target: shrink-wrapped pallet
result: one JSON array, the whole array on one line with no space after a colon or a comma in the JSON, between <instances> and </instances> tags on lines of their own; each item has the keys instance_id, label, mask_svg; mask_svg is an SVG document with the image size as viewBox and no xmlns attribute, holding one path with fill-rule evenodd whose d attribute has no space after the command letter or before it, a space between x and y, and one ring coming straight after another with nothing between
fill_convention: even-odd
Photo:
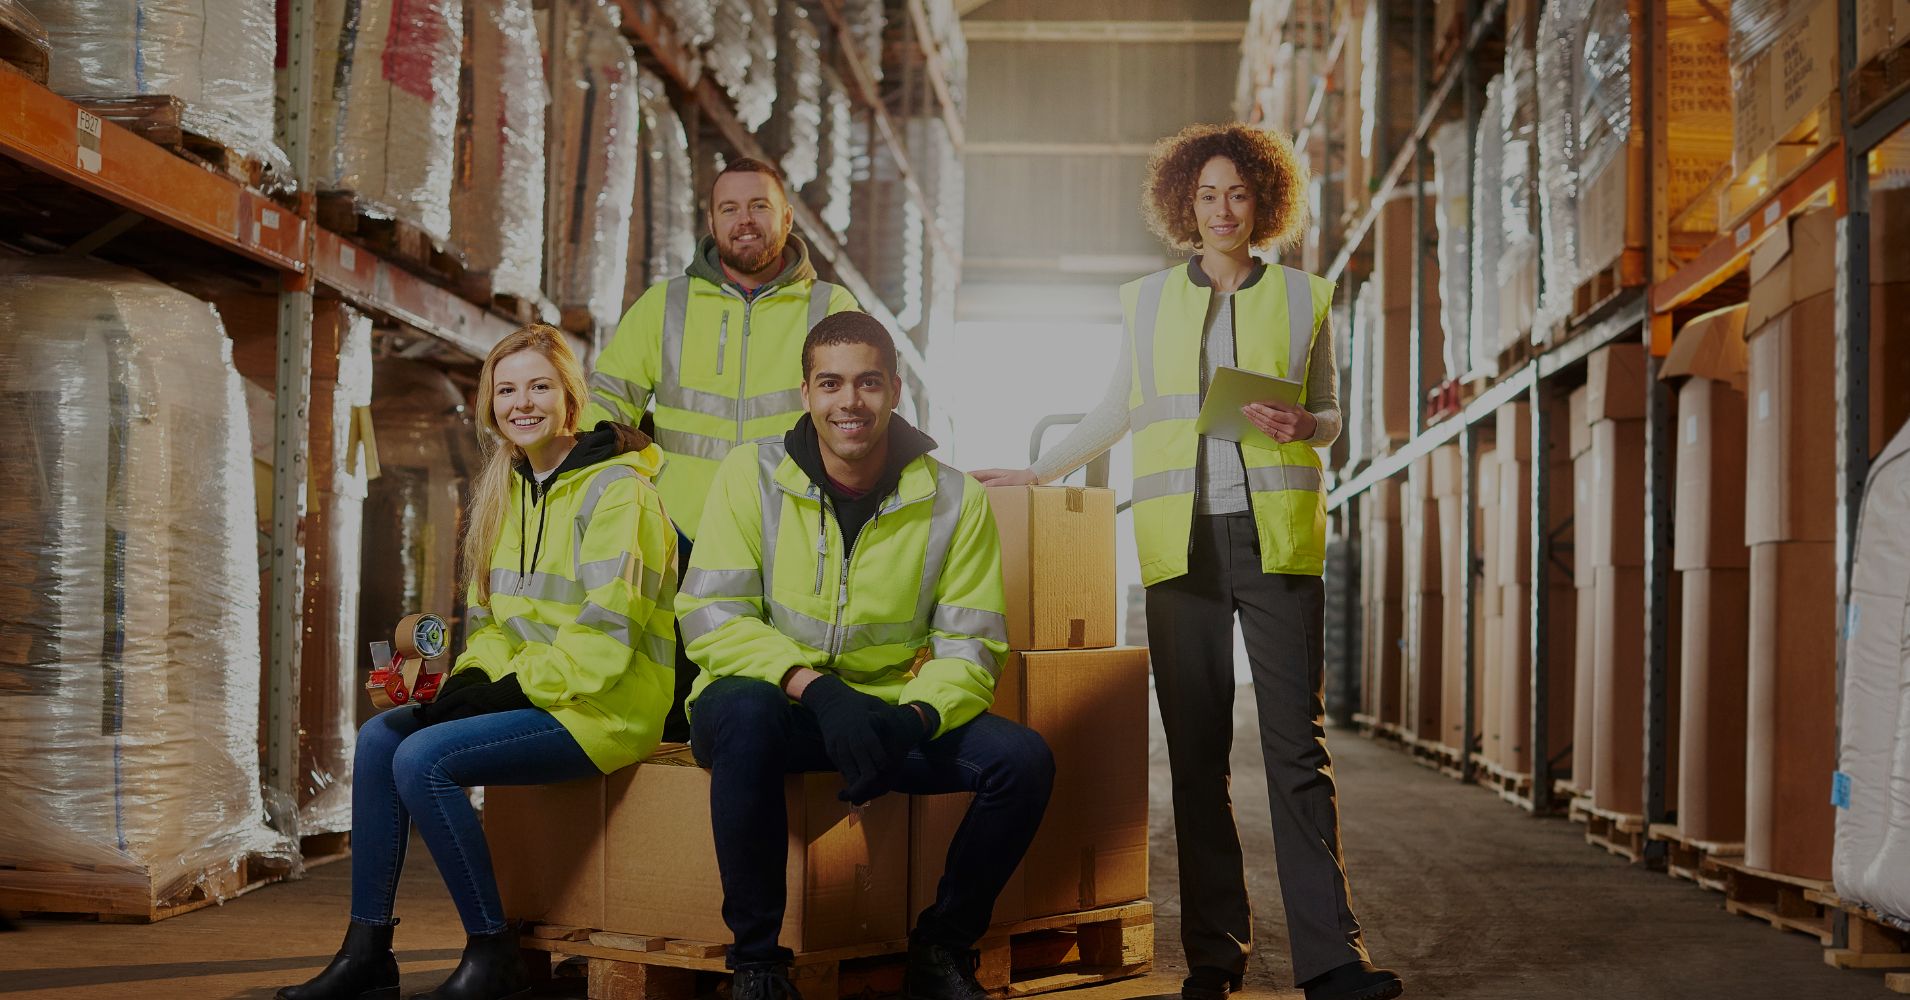
<instances>
[{"instance_id":1,"label":"shrink-wrapped pallet","mask_svg":"<svg viewBox=\"0 0 1910 1000\"><path fill-rule=\"evenodd\" d=\"M848 231L851 222L856 148L853 106L846 88L834 72L825 67L823 71L823 116L819 141L819 180L804 192L805 199L817 212L823 223L840 236Z\"/></svg>"},{"instance_id":2,"label":"shrink-wrapped pallet","mask_svg":"<svg viewBox=\"0 0 1910 1000\"><path fill-rule=\"evenodd\" d=\"M765 130L766 148L776 157L790 191L800 190L818 175L821 116L821 37L809 12L798 3L782 3L776 17L777 49L779 56L775 61L776 89L772 113Z\"/></svg>"},{"instance_id":3,"label":"shrink-wrapped pallet","mask_svg":"<svg viewBox=\"0 0 1910 1000\"><path fill-rule=\"evenodd\" d=\"M1466 332L1471 317L1470 294L1471 267L1470 206L1473 150L1467 142L1464 122L1448 122L1434 131L1429 143L1434 159L1434 198L1431 206L1437 234L1440 326L1450 334L1444 338L1444 365L1447 378L1458 379L1466 375L1471 367L1471 344Z\"/></svg>"},{"instance_id":4,"label":"shrink-wrapped pallet","mask_svg":"<svg viewBox=\"0 0 1910 1000\"><path fill-rule=\"evenodd\" d=\"M67 257L0 263L0 396L21 422L0 464L0 909L152 915L152 908L196 894L218 897L236 889L249 856L296 850L264 826L256 736L261 655L251 460L244 398L221 323L210 305L134 272Z\"/></svg>"},{"instance_id":5,"label":"shrink-wrapped pallet","mask_svg":"<svg viewBox=\"0 0 1910 1000\"><path fill-rule=\"evenodd\" d=\"M686 48L694 50L709 43L716 33L716 10L717 0L657 0L657 5L666 15L675 28L677 38Z\"/></svg>"},{"instance_id":6,"label":"shrink-wrapped pallet","mask_svg":"<svg viewBox=\"0 0 1910 1000\"><path fill-rule=\"evenodd\" d=\"M1827 133L1835 128L1836 111L1830 111L1825 122L1826 101L1836 89L1838 74L1838 0L1736 0L1729 8L1729 71L1733 124L1732 167L1739 174L1751 171L1759 157L1798 131ZM1877 32L1862 26L1876 18L1859 16L1858 29L1860 50Z\"/></svg>"},{"instance_id":7,"label":"shrink-wrapped pallet","mask_svg":"<svg viewBox=\"0 0 1910 1000\"><path fill-rule=\"evenodd\" d=\"M613 327L620 317L625 284L639 122L638 70L620 30L618 10L603 0L558 0L550 9L544 42L552 99L549 114L549 174L545 246L546 290L572 327Z\"/></svg>"},{"instance_id":8,"label":"shrink-wrapped pallet","mask_svg":"<svg viewBox=\"0 0 1910 1000\"><path fill-rule=\"evenodd\" d=\"M1500 307L1498 264L1503 252L1502 195L1506 152L1498 129L1486 123L1497 123L1502 116L1504 77L1496 76L1488 82L1487 94L1473 152L1472 191L1470 202L1476 214L1471 223L1470 284L1469 300L1471 318L1468 330L1470 366L1466 371L1467 381L1497 374L1497 336Z\"/></svg>"},{"instance_id":9,"label":"shrink-wrapped pallet","mask_svg":"<svg viewBox=\"0 0 1910 1000\"><path fill-rule=\"evenodd\" d=\"M257 158L277 173L289 172L289 163L275 144L273 67L276 35L273 0L22 0L24 7L40 21L51 47L50 88L66 97L121 98L145 95L168 95L182 100L181 126L240 153Z\"/></svg>"},{"instance_id":10,"label":"shrink-wrapped pallet","mask_svg":"<svg viewBox=\"0 0 1910 1000\"><path fill-rule=\"evenodd\" d=\"M1531 333L1536 343L1570 315L1579 271L1577 250L1578 146L1577 108L1572 98L1577 58L1575 17L1582 15L1586 0L1564 0L1544 5L1537 29L1535 79L1538 98L1536 134L1539 147L1539 192L1541 241L1542 293Z\"/></svg>"},{"instance_id":11,"label":"shrink-wrapped pallet","mask_svg":"<svg viewBox=\"0 0 1910 1000\"><path fill-rule=\"evenodd\" d=\"M467 269L490 275L491 292L534 300L542 295L546 118L549 94L530 0L465 0L466 53L461 72L456 174L452 195L452 243L463 253Z\"/></svg>"},{"instance_id":12,"label":"shrink-wrapped pallet","mask_svg":"<svg viewBox=\"0 0 1910 1000\"><path fill-rule=\"evenodd\" d=\"M849 39L872 77L879 81L882 77L884 35L886 27L885 0L842 0L841 7Z\"/></svg>"},{"instance_id":13,"label":"shrink-wrapped pallet","mask_svg":"<svg viewBox=\"0 0 1910 1000\"><path fill-rule=\"evenodd\" d=\"M1522 32L1513 32L1507 43L1499 132L1502 177L1499 216L1503 240L1496 264L1490 263L1499 301L1499 316L1490 318L1495 333L1492 349L1498 353L1512 348L1531 333L1538 302L1538 254L1537 101L1534 53Z\"/></svg>"},{"instance_id":14,"label":"shrink-wrapped pallet","mask_svg":"<svg viewBox=\"0 0 1910 1000\"><path fill-rule=\"evenodd\" d=\"M312 172L318 190L351 192L361 214L393 218L414 226L439 244L448 239L463 23L462 0L315 0L315 45Z\"/></svg>"},{"instance_id":15,"label":"shrink-wrapped pallet","mask_svg":"<svg viewBox=\"0 0 1910 1000\"><path fill-rule=\"evenodd\" d=\"M777 38L774 28L779 0L715 0L715 30L706 54L705 67L733 101L738 119L748 131L754 132L768 120L776 93Z\"/></svg>"},{"instance_id":16,"label":"shrink-wrapped pallet","mask_svg":"<svg viewBox=\"0 0 1910 1000\"><path fill-rule=\"evenodd\" d=\"M662 81L647 71L639 70L638 85L640 116L638 158L628 271L623 301L634 302L644 289L683 273L694 252L699 223L686 132L669 101Z\"/></svg>"}]
</instances>

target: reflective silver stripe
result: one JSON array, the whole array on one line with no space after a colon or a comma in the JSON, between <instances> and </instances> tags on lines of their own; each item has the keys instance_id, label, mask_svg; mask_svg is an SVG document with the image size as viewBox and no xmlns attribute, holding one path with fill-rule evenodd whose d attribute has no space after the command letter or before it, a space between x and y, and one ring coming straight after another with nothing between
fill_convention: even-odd
<instances>
[{"instance_id":1,"label":"reflective silver stripe","mask_svg":"<svg viewBox=\"0 0 1910 1000\"><path fill-rule=\"evenodd\" d=\"M763 592L762 573L757 569L715 570L692 567L684 577L680 593L699 598L762 596Z\"/></svg>"},{"instance_id":2,"label":"reflective silver stripe","mask_svg":"<svg viewBox=\"0 0 1910 1000\"><path fill-rule=\"evenodd\" d=\"M741 617L760 618L756 608L748 603L735 601L722 601L706 605L680 618L678 628L681 641L686 645L715 630L733 619Z\"/></svg>"},{"instance_id":3,"label":"reflective silver stripe","mask_svg":"<svg viewBox=\"0 0 1910 1000\"><path fill-rule=\"evenodd\" d=\"M806 329L811 330L829 315L829 307L835 286L831 283L819 279L812 281L809 293Z\"/></svg>"},{"instance_id":4,"label":"reflective silver stripe","mask_svg":"<svg viewBox=\"0 0 1910 1000\"><path fill-rule=\"evenodd\" d=\"M761 593L766 597L773 594L773 576L777 550L777 540L782 506L779 490L775 482L775 473L786 453L786 447L779 441L759 445L759 463L760 517L762 528L761 566L762 584Z\"/></svg>"},{"instance_id":5,"label":"reflective silver stripe","mask_svg":"<svg viewBox=\"0 0 1910 1000\"><path fill-rule=\"evenodd\" d=\"M712 415L727 415L734 412L737 404L735 399L723 394L685 387L675 382L666 382L659 385L656 394L659 405L663 407Z\"/></svg>"},{"instance_id":6,"label":"reflective silver stripe","mask_svg":"<svg viewBox=\"0 0 1910 1000\"><path fill-rule=\"evenodd\" d=\"M636 565L636 558L628 553L606 559L578 565L577 570L579 581L587 591L596 589L620 578L628 580L635 586L634 574ZM646 567L645 572L646 584L658 577ZM654 586L646 589L645 593L654 593Z\"/></svg>"},{"instance_id":7,"label":"reflective silver stripe","mask_svg":"<svg viewBox=\"0 0 1910 1000\"><path fill-rule=\"evenodd\" d=\"M1136 307L1131 333L1138 362L1137 374L1144 403L1153 401L1156 393L1154 362L1155 335L1160 301L1166 282L1173 269L1169 269L1151 274L1143 279L1138 291Z\"/></svg>"},{"instance_id":8,"label":"reflective silver stripe","mask_svg":"<svg viewBox=\"0 0 1910 1000\"><path fill-rule=\"evenodd\" d=\"M765 599L769 614L769 619L774 628L786 636L815 649L826 650L830 646L832 622L813 617L774 601Z\"/></svg>"},{"instance_id":9,"label":"reflective silver stripe","mask_svg":"<svg viewBox=\"0 0 1910 1000\"><path fill-rule=\"evenodd\" d=\"M576 517L573 522L573 566L583 565L582 550L587 528L604 493L613 482L628 478L638 478L639 474L629 466L613 465L596 474L586 489Z\"/></svg>"},{"instance_id":10,"label":"reflective silver stripe","mask_svg":"<svg viewBox=\"0 0 1910 1000\"><path fill-rule=\"evenodd\" d=\"M789 389L760 394L747 399L742 403L743 416L746 421L779 416L798 412L804 409L800 389Z\"/></svg>"},{"instance_id":11,"label":"reflective silver stripe","mask_svg":"<svg viewBox=\"0 0 1910 1000\"><path fill-rule=\"evenodd\" d=\"M687 275L681 275L670 280L666 286L661 345L661 366L659 390L674 390L680 386L680 365L684 339L691 278Z\"/></svg>"},{"instance_id":12,"label":"reflective silver stripe","mask_svg":"<svg viewBox=\"0 0 1910 1000\"><path fill-rule=\"evenodd\" d=\"M735 445L733 440L658 427L656 437L657 444L668 454L701 458L713 461L721 461Z\"/></svg>"},{"instance_id":13,"label":"reflective silver stripe","mask_svg":"<svg viewBox=\"0 0 1910 1000\"><path fill-rule=\"evenodd\" d=\"M861 684L872 684L881 682L899 673L905 673L913 664L914 658L912 654L908 659L900 663L888 665L870 670L857 670L845 668L839 665L831 665L830 670L848 680Z\"/></svg>"},{"instance_id":14,"label":"reflective silver stripe","mask_svg":"<svg viewBox=\"0 0 1910 1000\"><path fill-rule=\"evenodd\" d=\"M467 606L467 615L471 623L479 627L492 621L492 616L487 607L480 605Z\"/></svg>"},{"instance_id":15,"label":"reflective silver stripe","mask_svg":"<svg viewBox=\"0 0 1910 1000\"><path fill-rule=\"evenodd\" d=\"M932 628L949 633L1007 642L1006 621L1005 615L990 611L946 605L937 605L934 609L930 622Z\"/></svg>"},{"instance_id":16,"label":"reflective silver stripe","mask_svg":"<svg viewBox=\"0 0 1910 1000\"><path fill-rule=\"evenodd\" d=\"M1179 494L1192 494L1195 488L1196 471L1191 468L1162 471L1139 477L1135 479L1132 503L1138 504L1146 501Z\"/></svg>"},{"instance_id":17,"label":"reflective silver stripe","mask_svg":"<svg viewBox=\"0 0 1910 1000\"><path fill-rule=\"evenodd\" d=\"M843 626L839 630L839 656L866 648L886 645L919 646L922 634L922 627L917 621L906 622L864 623Z\"/></svg>"},{"instance_id":18,"label":"reflective silver stripe","mask_svg":"<svg viewBox=\"0 0 1910 1000\"><path fill-rule=\"evenodd\" d=\"M595 630L617 641L627 647L635 648L633 640L638 630L629 617L609 610L593 602L585 605L576 618L577 625Z\"/></svg>"},{"instance_id":19,"label":"reflective silver stripe","mask_svg":"<svg viewBox=\"0 0 1910 1000\"><path fill-rule=\"evenodd\" d=\"M930 459L936 474L936 483L914 623L927 624L936 605L936 592L953 538L960 521L966 477L960 471Z\"/></svg>"},{"instance_id":20,"label":"reflective silver stripe","mask_svg":"<svg viewBox=\"0 0 1910 1000\"><path fill-rule=\"evenodd\" d=\"M1199 394L1172 394L1157 396L1132 409L1129 415L1130 427L1137 431L1161 420L1197 419L1200 408Z\"/></svg>"},{"instance_id":21,"label":"reflective silver stripe","mask_svg":"<svg viewBox=\"0 0 1910 1000\"><path fill-rule=\"evenodd\" d=\"M595 402L614 416L625 416L622 407L622 401L607 392L600 390L593 390L590 395L591 401Z\"/></svg>"},{"instance_id":22,"label":"reflective silver stripe","mask_svg":"<svg viewBox=\"0 0 1910 1000\"><path fill-rule=\"evenodd\" d=\"M633 382L610 375L597 370L588 377L587 384L594 394L621 403L622 407L612 407L613 414L624 410L642 411L644 404L641 400L649 393Z\"/></svg>"},{"instance_id":23,"label":"reflective silver stripe","mask_svg":"<svg viewBox=\"0 0 1910 1000\"><path fill-rule=\"evenodd\" d=\"M652 663L665 667L673 667L675 660L675 643L673 639L646 632L641 637L639 649Z\"/></svg>"},{"instance_id":24,"label":"reflective silver stripe","mask_svg":"<svg viewBox=\"0 0 1910 1000\"><path fill-rule=\"evenodd\" d=\"M935 658L948 658L969 661L988 670L991 675L999 679L1001 665L991 650L980 639L956 639L937 636L931 639L931 655Z\"/></svg>"},{"instance_id":25,"label":"reflective silver stripe","mask_svg":"<svg viewBox=\"0 0 1910 1000\"><path fill-rule=\"evenodd\" d=\"M521 642L538 642L546 644L554 644L557 634L557 629L546 624L522 617L512 617L503 623L505 628L517 636Z\"/></svg>"},{"instance_id":26,"label":"reflective silver stripe","mask_svg":"<svg viewBox=\"0 0 1910 1000\"><path fill-rule=\"evenodd\" d=\"M1275 466L1246 469L1246 476L1249 493L1288 491L1300 491L1319 492L1322 487L1321 471L1309 465L1288 464Z\"/></svg>"},{"instance_id":27,"label":"reflective silver stripe","mask_svg":"<svg viewBox=\"0 0 1910 1000\"><path fill-rule=\"evenodd\" d=\"M495 595L500 593L573 605L582 603L585 597L584 587L577 582L557 574L537 572L521 575L511 570L499 568L492 570L489 579L491 592Z\"/></svg>"},{"instance_id":28,"label":"reflective silver stripe","mask_svg":"<svg viewBox=\"0 0 1910 1000\"><path fill-rule=\"evenodd\" d=\"M1281 266L1285 279L1289 317L1289 366L1286 373L1288 379L1305 383L1307 362L1313 334L1313 317L1312 284L1307 273L1291 267Z\"/></svg>"}]
</instances>

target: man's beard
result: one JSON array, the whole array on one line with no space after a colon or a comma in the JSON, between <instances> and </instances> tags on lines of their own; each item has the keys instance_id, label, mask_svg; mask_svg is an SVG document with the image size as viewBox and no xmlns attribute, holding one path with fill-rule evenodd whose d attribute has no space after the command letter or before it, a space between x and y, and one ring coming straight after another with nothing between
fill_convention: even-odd
<instances>
[{"instance_id":1,"label":"man's beard","mask_svg":"<svg viewBox=\"0 0 1910 1000\"><path fill-rule=\"evenodd\" d=\"M727 244L720 240L717 247L720 261L732 270L741 274L755 274L773 263L781 260L787 243L787 233L771 241L769 233L763 233L764 240L755 252L742 255L732 250L733 243Z\"/></svg>"}]
</instances>

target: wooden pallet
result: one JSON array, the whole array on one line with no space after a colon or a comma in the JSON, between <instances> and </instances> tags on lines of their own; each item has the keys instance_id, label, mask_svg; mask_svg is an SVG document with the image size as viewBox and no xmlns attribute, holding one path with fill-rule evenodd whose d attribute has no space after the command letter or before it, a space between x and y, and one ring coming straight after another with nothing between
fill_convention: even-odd
<instances>
[{"instance_id":1,"label":"wooden pallet","mask_svg":"<svg viewBox=\"0 0 1910 1000\"><path fill-rule=\"evenodd\" d=\"M1828 882L1770 872L1748 867L1739 859L1717 858L1713 862L1725 875L1726 911L1759 920L1779 929L1815 937L1823 946L1830 946L1833 940L1829 907L1810 898L1809 893L1823 894L1832 891Z\"/></svg>"},{"instance_id":2,"label":"wooden pallet","mask_svg":"<svg viewBox=\"0 0 1910 1000\"><path fill-rule=\"evenodd\" d=\"M1747 168L1720 186L1717 216L1722 223L1720 232L1735 232L1748 221L1752 212L1758 211L1770 192L1780 189L1807 169L1828 151L1839 135L1840 97L1833 93L1798 125L1767 150L1752 160Z\"/></svg>"},{"instance_id":3,"label":"wooden pallet","mask_svg":"<svg viewBox=\"0 0 1910 1000\"><path fill-rule=\"evenodd\" d=\"M1590 321L1594 315L1614 301L1628 289L1645 284L1645 250L1633 247L1623 250L1615 260L1579 284L1574 291L1572 315L1574 325Z\"/></svg>"},{"instance_id":4,"label":"wooden pallet","mask_svg":"<svg viewBox=\"0 0 1910 1000\"><path fill-rule=\"evenodd\" d=\"M36 39L17 30L4 20L0 18L0 63L23 74L37 84L44 86L48 83L50 68L50 54L44 38Z\"/></svg>"},{"instance_id":5,"label":"wooden pallet","mask_svg":"<svg viewBox=\"0 0 1910 1000\"><path fill-rule=\"evenodd\" d=\"M1887 914L1861 903L1843 899L1830 890L1807 890L1804 894L1807 901L1819 903L1827 907L1831 917L1832 942L1825 950L1825 962L1833 967L1851 969L1910 969L1910 921Z\"/></svg>"},{"instance_id":6,"label":"wooden pallet","mask_svg":"<svg viewBox=\"0 0 1910 1000\"><path fill-rule=\"evenodd\" d=\"M1892 973L1885 976L1885 985L1887 989L1899 994L1910 994L1910 973Z\"/></svg>"},{"instance_id":7,"label":"wooden pallet","mask_svg":"<svg viewBox=\"0 0 1910 1000\"><path fill-rule=\"evenodd\" d=\"M1152 903L1142 902L1024 921L994 928L980 943L979 981L994 997L1013 998L1144 975L1152 969L1154 928ZM553 956L577 956L587 960L588 996L594 1000L687 1000L709 994L726 978L725 945L549 925L533 925L520 940L535 977L549 978ZM898 995L908 943L901 940L797 955L790 976L806 1000Z\"/></svg>"},{"instance_id":8,"label":"wooden pallet","mask_svg":"<svg viewBox=\"0 0 1910 1000\"><path fill-rule=\"evenodd\" d=\"M1664 842L1667 846L1667 873L1713 891L1724 892L1726 887L1725 872L1716 864L1717 859L1742 859L1743 844L1703 841L1685 837L1678 827L1668 824L1653 824L1649 830L1650 839Z\"/></svg>"},{"instance_id":9,"label":"wooden pallet","mask_svg":"<svg viewBox=\"0 0 1910 1000\"><path fill-rule=\"evenodd\" d=\"M1635 864L1646 858L1645 846L1649 839L1643 815L1620 813L1595 807L1587 800L1574 801L1574 808L1580 808L1580 802L1584 802L1585 841Z\"/></svg>"},{"instance_id":10,"label":"wooden pallet","mask_svg":"<svg viewBox=\"0 0 1910 1000\"><path fill-rule=\"evenodd\" d=\"M1854 111L1860 114L1910 87L1910 39L1906 39L1873 57L1852 74L1849 89Z\"/></svg>"},{"instance_id":11,"label":"wooden pallet","mask_svg":"<svg viewBox=\"0 0 1910 1000\"><path fill-rule=\"evenodd\" d=\"M99 117L124 127L183 158L230 177L251 187L261 187L265 180L265 165L262 160L236 151L215 139L191 131L183 122L185 105L181 99L168 95L139 95L113 98L73 97L74 103Z\"/></svg>"},{"instance_id":12,"label":"wooden pallet","mask_svg":"<svg viewBox=\"0 0 1910 1000\"><path fill-rule=\"evenodd\" d=\"M310 869L350 857L350 831L337 832L309 835L301 838L300 851L304 867Z\"/></svg>"},{"instance_id":13,"label":"wooden pallet","mask_svg":"<svg viewBox=\"0 0 1910 1000\"><path fill-rule=\"evenodd\" d=\"M1527 334L1516 339L1514 343L1498 352L1497 357L1497 368L1502 378L1516 372L1538 355L1538 348Z\"/></svg>"},{"instance_id":14,"label":"wooden pallet","mask_svg":"<svg viewBox=\"0 0 1910 1000\"><path fill-rule=\"evenodd\" d=\"M221 903L290 876L290 866L251 856L232 868L222 867L206 871L175 896L154 900L149 872L135 865L38 863L0 868L0 914L24 917L96 920L102 923L149 924ZM85 906L74 905L83 898Z\"/></svg>"},{"instance_id":15,"label":"wooden pallet","mask_svg":"<svg viewBox=\"0 0 1910 1000\"><path fill-rule=\"evenodd\" d=\"M404 220L388 217L386 213L360 202L354 193L345 191L324 191L317 195L317 220L320 227L351 237L371 251L443 286L457 289L463 280L464 269L458 257L441 247L419 227Z\"/></svg>"}]
</instances>

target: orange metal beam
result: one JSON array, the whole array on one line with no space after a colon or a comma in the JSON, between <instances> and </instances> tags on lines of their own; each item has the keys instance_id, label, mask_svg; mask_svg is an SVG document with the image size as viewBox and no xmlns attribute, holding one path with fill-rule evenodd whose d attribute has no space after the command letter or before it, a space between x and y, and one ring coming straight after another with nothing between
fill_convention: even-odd
<instances>
[{"instance_id":1,"label":"orange metal beam","mask_svg":"<svg viewBox=\"0 0 1910 1000\"><path fill-rule=\"evenodd\" d=\"M517 328L514 323L416 275L325 229L317 230L312 267L314 279L357 306L389 316L396 321L440 338L475 358L482 359L497 342Z\"/></svg>"},{"instance_id":2,"label":"orange metal beam","mask_svg":"<svg viewBox=\"0 0 1910 1000\"><path fill-rule=\"evenodd\" d=\"M0 153L114 203L272 267L295 273L303 270L304 219L228 177L180 158L126 129L88 113L15 71L0 69Z\"/></svg>"}]
</instances>

